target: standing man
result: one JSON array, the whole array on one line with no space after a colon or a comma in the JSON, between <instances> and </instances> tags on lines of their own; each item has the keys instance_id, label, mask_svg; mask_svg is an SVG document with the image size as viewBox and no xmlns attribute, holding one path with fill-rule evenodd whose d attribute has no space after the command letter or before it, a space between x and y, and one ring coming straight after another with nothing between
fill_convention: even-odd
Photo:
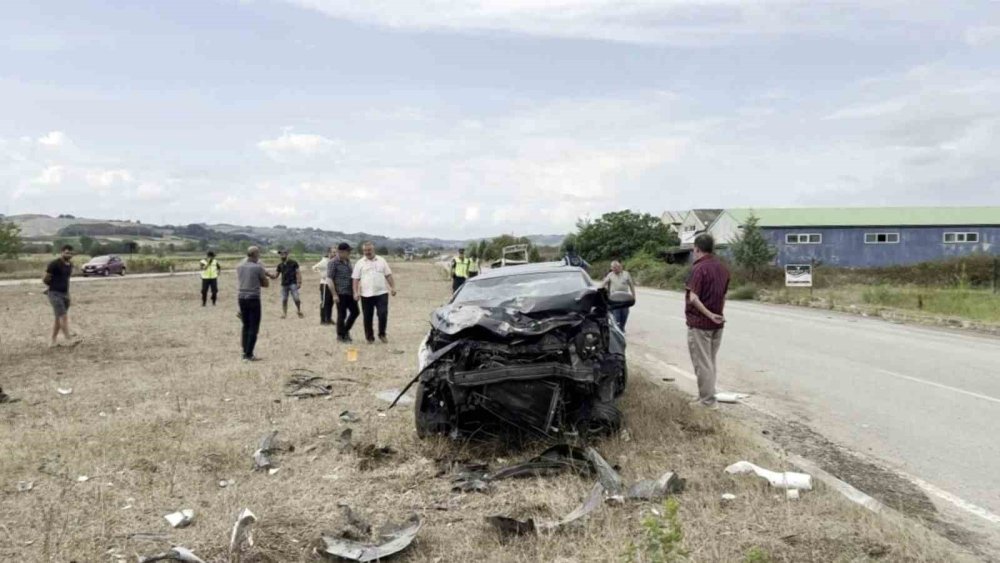
<instances>
[{"instance_id":1,"label":"standing man","mask_svg":"<svg viewBox=\"0 0 1000 563\"><path fill-rule=\"evenodd\" d=\"M320 309L321 325L328 325L332 324L332 313L334 305L334 300L330 286L330 279L328 276L328 266L330 259L334 257L334 247L329 247L326 255L317 263L312 267L312 271L320 273L321 277L319 291L320 289Z\"/></svg>"},{"instance_id":2,"label":"standing man","mask_svg":"<svg viewBox=\"0 0 1000 563\"><path fill-rule=\"evenodd\" d=\"M60 256L48 264L43 282L48 288L45 292L53 309L55 317L50 343L50 347L56 347L59 331L63 333L65 340L72 341L73 346L79 344L79 340L73 341L69 329L68 310L70 306L69 285L72 269L73 247L69 244L62 246Z\"/></svg>"},{"instance_id":3,"label":"standing man","mask_svg":"<svg viewBox=\"0 0 1000 563\"><path fill-rule=\"evenodd\" d=\"M703 234L696 237L694 244L694 253L695 261L686 284L685 314L688 328L688 346L692 362L698 381L699 395L697 403L702 406L713 409L717 408L716 397L716 357L721 344L724 322L723 312L730 276L726 268L714 255L714 240L711 235Z\"/></svg>"},{"instance_id":4,"label":"standing man","mask_svg":"<svg viewBox=\"0 0 1000 563\"><path fill-rule=\"evenodd\" d=\"M216 305L218 290L218 278L221 269L216 258L214 251L208 251L205 259L200 261L202 286L201 287L202 306L205 307L207 303L207 297L210 289L212 306Z\"/></svg>"},{"instance_id":5,"label":"standing man","mask_svg":"<svg viewBox=\"0 0 1000 563\"><path fill-rule=\"evenodd\" d=\"M633 280L628 272L624 270L620 261L616 260L611 263L612 269L605 278L603 284L608 291L612 314L620 329L624 332L629 314L629 308L634 305L636 298L636 292Z\"/></svg>"},{"instance_id":6,"label":"standing man","mask_svg":"<svg viewBox=\"0 0 1000 563\"><path fill-rule=\"evenodd\" d=\"M241 341L243 361L256 361L254 350L258 335L262 316L261 297L261 288L269 286L269 275L264 267L259 263L260 251L258 247L252 246L247 249L247 258L236 267L238 286L238 299L242 329Z\"/></svg>"},{"instance_id":7,"label":"standing man","mask_svg":"<svg viewBox=\"0 0 1000 563\"><path fill-rule=\"evenodd\" d=\"M352 274L354 298L361 301L364 328L367 342L373 345L375 338L373 327L373 317L376 310L379 318L378 329L379 340L383 343L388 343L386 335L389 295L396 296L396 290L390 267L382 257L376 256L373 243L366 241L363 245L363 258L356 263Z\"/></svg>"},{"instance_id":8,"label":"standing man","mask_svg":"<svg viewBox=\"0 0 1000 563\"><path fill-rule=\"evenodd\" d=\"M279 250L280 262L277 267L276 271L281 277L282 320L287 317L288 299L290 294L296 306L298 318L303 318L304 316L301 310L301 304L299 292L302 282L300 267L297 261L288 258L288 250L283 248Z\"/></svg>"},{"instance_id":9,"label":"standing man","mask_svg":"<svg viewBox=\"0 0 1000 563\"><path fill-rule=\"evenodd\" d=\"M458 252L458 256L452 260L451 265L452 291L455 292L467 281L469 275L471 260L465 257L465 248L460 248Z\"/></svg>"},{"instance_id":10,"label":"standing man","mask_svg":"<svg viewBox=\"0 0 1000 563\"><path fill-rule=\"evenodd\" d=\"M353 276L353 269L350 259L351 247L347 242L338 244L336 257L329 261L327 273L334 293L334 299L337 309L337 317L336 324L338 341L346 343L352 342L350 331L359 315L359 310L355 295Z\"/></svg>"}]
</instances>

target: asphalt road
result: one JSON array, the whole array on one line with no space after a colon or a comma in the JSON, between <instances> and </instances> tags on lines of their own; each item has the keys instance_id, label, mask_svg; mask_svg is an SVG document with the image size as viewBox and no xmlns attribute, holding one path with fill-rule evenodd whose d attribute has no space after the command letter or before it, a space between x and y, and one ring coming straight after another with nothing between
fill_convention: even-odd
<instances>
[{"instance_id":1,"label":"asphalt road","mask_svg":"<svg viewBox=\"0 0 1000 563\"><path fill-rule=\"evenodd\" d=\"M746 402L783 417L798 420L837 443L876 459L915 482L943 510L962 514L991 536L1000 533L1000 416L1000 340L974 334L894 324L880 320L823 311L746 302L729 302L725 311L727 320L719 360L719 386L726 390L753 394ZM639 358L676 379L681 387L693 391L692 369L687 350L681 293L642 289L628 324L630 357Z\"/></svg>"}]
</instances>

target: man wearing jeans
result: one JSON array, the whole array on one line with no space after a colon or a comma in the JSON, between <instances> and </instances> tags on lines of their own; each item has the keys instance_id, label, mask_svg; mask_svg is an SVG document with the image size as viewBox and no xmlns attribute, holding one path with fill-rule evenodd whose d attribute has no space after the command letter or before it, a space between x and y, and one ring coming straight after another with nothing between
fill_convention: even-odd
<instances>
[{"instance_id":1,"label":"man wearing jeans","mask_svg":"<svg viewBox=\"0 0 1000 563\"><path fill-rule=\"evenodd\" d=\"M260 251L258 247L250 246L247 252L247 257L236 269L238 281L238 299L242 329L241 341L243 361L255 361L254 349L256 343L262 316L261 299L261 288L269 286L269 276L265 268L259 262Z\"/></svg>"},{"instance_id":2,"label":"man wearing jeans","mask_svg":"<svg viewBox=\"0 0 1000 563\"><path fill-rule=\"evenodd\" d=\"M716 357L721 343L724 323L723 310L730 277L726 267L714 256L714 240L709 234L703 234L696 237L694 244L694 262L686 286L685 313L688 329L688 345L692 363L698 380L699 395L697 404L709 408L717 408L716 397Z\"/></svg>"},{"instance_id":3,"label":"man wearing jeans","mask_svg":"<svg viewBox=\"0 0 1000 563\"><path fill-rule=\"evenodd\" d=\"M337 329L337 338L339 342L347 343L352 342L350 332L359 314L358 304L354 297L353 278L353 269L350 259L351 247L347 242L341 242L337 248L337 254L328 262L327 276L330 280L330 285L333 292L337 311L336 325Z\"/></svg>"},{"instance_id":4,"label":"man wearing jeans","mask_svg":"<svg viewBox=\"0 0 1000 563\"><path fill-rule=\"evenodd\" d=\"M373 243L367 241L363 246L363 258L356 263L352 274L354 298L361 301L364 328L367 342L372 345L375 340L373 325L373 316L377 312L379 318L378 329L379 340L383 343L388 343L386 334L389 294L395 297L396 291L391 269L383 258L376 256Z\"/></svg>"}]
</instances>

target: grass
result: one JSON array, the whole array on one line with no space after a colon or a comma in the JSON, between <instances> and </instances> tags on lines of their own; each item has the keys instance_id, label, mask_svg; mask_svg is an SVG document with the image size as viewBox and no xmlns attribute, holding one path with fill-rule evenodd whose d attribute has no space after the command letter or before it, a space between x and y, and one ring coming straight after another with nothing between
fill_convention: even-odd
<instances>
[{"instance_id":1,"label":"grass","mask_svg":"<svg viewBox=\"0 0 1000 563\"><path fill-rule=\"evenodd\" d=\"M201 251L192 253L178 253L162 256L140 254L128 255L120 255L125 260L127 273L150 273L194 271L200 270L200 261L206 256ZM9 259L0 260L0 279L28 279L36 277L41 278L48 263L57 256L32 254L22 256L15 260ZM233 270L245 257L241 254L224 254L220 253L217 257L222 270ZM308 254L301 256L291 256L300 263L304 272L321 259L319 254ZM92 257L84 254L76 254L73 260L76 267L75 275L79 275L82 267ZM275 257L271 262L277 262Z\"/></svg>"},{"instance_id":2,"label":"grass","mask_svg":"<svg viewBox=\"0 0 1000 563\"><path fill-rule=\"evenodd\" d=\"M20 401L0 407L0 561L114 561L159 552L173 544L186 546L207 561L225 561L229 529L244 506L257 514L256 544L243 563L317 561L312 550L323 532L340 530L345 518L337 503L347 503L377 525L416 512L425 520L419 538L400 561L623 561L635 545L636 561L650 562L657 545L695 561L865 561L887 551L891 561L955 561L963 557L951 545L907 522L870 514L822 486L791 503L752 477L726 475L722 468L742 458L777 470L791 467L752 438L740 423L717 413L692 410L685 397L634 369L624 404L628 433L594 444L629 482L675 470L689 481L672 514L660 503L605 505L579 526L551 535L502 540L482 520L490 514L555 519L575 509L592 483L572 475L499 482L491 494L454 494L448 479L437 476L438 460L480 459L494 466L535 455L544 445L528 445L523 450L416 439L410 409L400 407L381 415L376 392L403 386L413 375L416 347L426 332L429 312L448 297L450 287L433 264L393 264L401 294L390 303L389 345L361 346L359 362L348 363L330 328L317 324L317 298L304 291L307 319L279 319L275 288L266 291L258 364L240 364L233 275L223 275L220 306L201 308L196 278L167 278L81 284L73 288L72 324L85 340L76 348L45 349L51 312L37 285L0 287L5 322L0 328L0 387ZM336 382L332 399L290 400L282 390L291 370L301 366L332 378L352 378L358 383ZM277 455L280 471L273 475L251 472L251 457L261 436L271 429L296 450ZM355 443L389 445L398 453L371 468L355 453L338 453L335 436L352 427ZM195 522L188 528L171 530L162 516L183 508L195 509ZM362 417L356 425L341 422L337 415L348 408ZM32 492L14 492L17 481L35 481ZM721 493L737 494L737 500L723 505ZM56 394L58 387L74 389L70 396ZM233 479L236 484L220 489L221 479ZM319 281L308 272L306 289Z\"/></svg>"}]
</instances>

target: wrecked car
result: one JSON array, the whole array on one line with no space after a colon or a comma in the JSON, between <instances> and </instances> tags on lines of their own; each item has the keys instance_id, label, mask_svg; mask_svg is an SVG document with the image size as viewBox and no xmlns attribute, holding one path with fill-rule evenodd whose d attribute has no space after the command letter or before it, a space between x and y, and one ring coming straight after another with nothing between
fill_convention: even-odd
<instances>
[{"instance_id":1,"label":"wrecked car","mask_svg":"<svg viewBox=\"0 0 1000 563\"><path fill-rule=\"evenodd\" d=\"M584 270L559 263L518 265L488 271L466 282L453 296L449 303L432 313L430 330L419 351L415 420L419 437L437 434L495 436L510 430L525 434L550 436L567 432L591 434L613 433L620 427L622 415L614 402L624 391L627 380L624 335L610 315L606 291L595 284Z\"/></svg>"}]
</instances>

